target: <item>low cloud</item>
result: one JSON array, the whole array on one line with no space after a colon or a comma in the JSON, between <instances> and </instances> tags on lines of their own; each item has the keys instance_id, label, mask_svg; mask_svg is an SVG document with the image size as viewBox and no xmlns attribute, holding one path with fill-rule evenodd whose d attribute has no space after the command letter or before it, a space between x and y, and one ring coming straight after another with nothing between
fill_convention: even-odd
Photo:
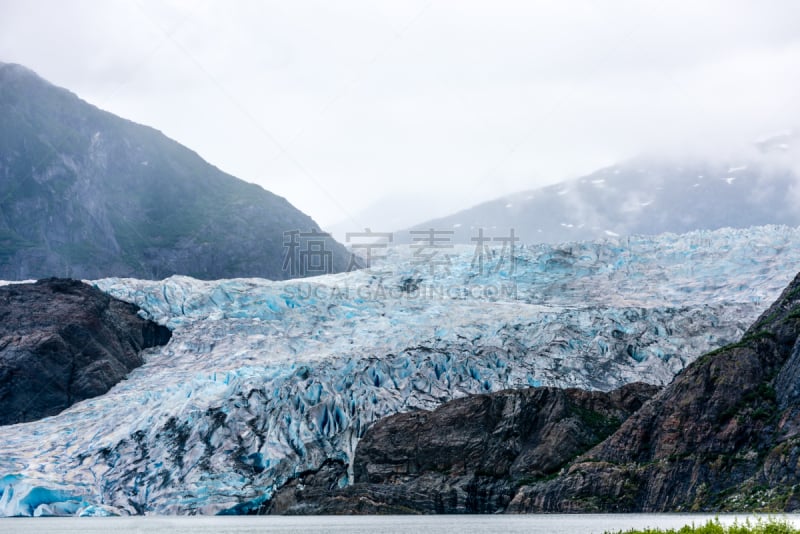
<instances>
[{"instance_id":1,"label":"low cloud","mask_svg":"<svg viewBox=\"0 0 800 534\"><path fill-rule=\"evenodd\" d=\"M798 2L534 2L361 2L325 3L205 2L0 0L0 60L22 63L107 110L160 129L225 170L282 195L325 225L357 219L357 214L389 195L415 193L429 199L418 206L419 221L485 200L560 181L644 153L726 158L743 152L757 136L800 125L800 34L795 30L800 10Z\"/></svg>"}]
</instances>

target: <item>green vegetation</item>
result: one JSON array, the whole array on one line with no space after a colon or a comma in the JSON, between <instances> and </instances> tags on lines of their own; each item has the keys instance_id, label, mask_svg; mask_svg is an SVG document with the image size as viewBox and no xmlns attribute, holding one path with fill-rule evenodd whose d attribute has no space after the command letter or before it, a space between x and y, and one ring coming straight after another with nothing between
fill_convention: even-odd
<instances>
[{"instance_id":1,"label":"green vegetation","mask_svg":"<svg viewBox=\"0 0 800 534\"><path fill-rule=\"evenodd\" d=\"M774 388L771 384L772 376L766 381L761 383L754 389L745 393L742 397L735 405L720 413L718 417L718 422L721 423L727 421L735 416L739 416L740 422L744 422L746 417L752 420L768 421L777 416L778 414L775 404L776 400L776 394Z\"/></svg>"},{"instance_id":2,"label":"green vegetation","mask_svg":"<svg viewBox=\"0 0 800 534\"><path fill-rule=\"evenodd\" d=\"M690 534L695 533L704 534L800 534L800 529L794 527L787 520L774 518L753 520L747 519L743 524L736 521L731 526L724 526L717 517L700 526L689 525L676 529L662 529L658 528L634 529L623 531L617 531L617 534ZM611 534L609 530L605 534Z\"/></svg>"},{"instance_id":3,"label":"green vegetation","mask_svg":"<svg viewBox=\"0 0 800 534\"><path fill-rule=\"evenodd\" d=\"M612 417L608 417L598 412L577 406L573 406L573 410L583 423L587 425L599 438L597 442L601 441L617 430L622 423L618 418Z\"/></svg>"},{"instance_id":4,"label":"green vegetation","mask_svg":"<svg viewBox=\"0 0 800 534\"><path fill-rule=\"evenodd\" d=\"M800 287L797 287L790 292L786 295L786 299L789 300L793 299L796 297L800 296Z\"/></svg>"},{"instance_id":5,"label":"green vegetation","mask_svg":"<svg viewBox=\"0 0 800 534\"><path fill-rule=\"evenodd\" d=\"M794 309L786 316L786 320L796 319L800 319L800 307Z\"/></svg>"},{"instance_id":6,"label":"green vegetation","mask_svg":"<svg viewBox=\"0 0 800 534\"><path fill-rule=\"evenodd\" d=\"M777 336L771 332L762 330L745 336L740 341L718 348L707 353L698 358L694 364L695 365L703 365L708 362L709 359L726 352L740 348L752 348L752 344L755 343L766 340L775 341Z\"/></svg>"}]
</instances>

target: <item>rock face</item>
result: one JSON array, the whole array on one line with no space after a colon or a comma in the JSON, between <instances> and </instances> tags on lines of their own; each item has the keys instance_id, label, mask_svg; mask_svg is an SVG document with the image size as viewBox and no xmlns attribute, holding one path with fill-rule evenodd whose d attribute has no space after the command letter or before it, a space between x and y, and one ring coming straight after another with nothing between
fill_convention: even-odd
<instances>
[{"instance_id":1,"label":"rock face","mask_svg":"<svg viewBox=\"0 0 800 534\"><path fill-rule=\"evenodd\" d=\"M87 279L115 276L160 279L178 273L204 279L251 277L281 279L346 270L351 257L343 247L330 238L284 232L320 232L315 222L281 197L229 175L204 161L195 153L153 129L123 119L92 106L66 90L53 86L23 66L0 63L0 268L0 280L21 280L57 276Z\"/></svg>"},{"instance_id":2,"label":"rock face","mask_svg":"<svg viewBox=\"0 0 800 534\"><path fill-rule=\"evenodd\" d=\"M0 424L4 425L35 420L61 411L81 400L104 394L130 371L143 363L140 350L169 342L171 334L167 328L137 316L138 307L112 298L98 290L79 281L64 279L49 279L30 284L17 284L0 287L0 408Z\"/></svg>"},{"instance_id":3,"label":"rock face","mask_svg":"<svg viewBox=\"0 0 800 534\"><path fill-rule=\"evenodd\" d=\"M607 440L576 460L561 477L522 488L508 509L517 512L556 511L653 512L691 510L800 510L800 406L797 402L800 377L800 274L781 296L751 327L740 342L703 356L677 376L675 380L628 420Z\"/></svg>"},{"instance_id":4,"label":"rock face","mask_svg":"<svg viewBox=\"0 0 800 534\"><path fill-rule=\"evenodd\" d=\"M373 425L358 444L353 465L355 484L338 491L333 491L347 471L342 462L326 462L319 470L302 473L274 496L261 511L271 513L490 513L504 510L521 484L553 475L568 461L605 438L660 388L636 382L610 392L590 392L577 389L534 388L467 397L450 402L433 411L418 411L390 416Z\"/></svg>"}]
</instances>

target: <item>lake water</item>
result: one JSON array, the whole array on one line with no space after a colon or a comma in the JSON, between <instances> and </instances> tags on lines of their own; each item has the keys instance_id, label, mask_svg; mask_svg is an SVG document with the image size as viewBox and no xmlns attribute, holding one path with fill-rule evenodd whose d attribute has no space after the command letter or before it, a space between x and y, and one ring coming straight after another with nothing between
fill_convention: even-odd
<instances>
[{"instance_id":1,"label":"lake water","mask_svg":"<svg viewBox=\"0 0 800 534\"><path fill-rule=\"evenodd\" d=\"M22 518L0 519L0 534L63 534L91 533L134 534L193 534L197 533L242 534L267 533L343 533L384 534L412 532L416 534L590 534L634 528L653 527L678 527L692 523L701 524L715 516L680 514L647 514L553 515L476 516L343 516L263 517L143 517L121 518ZM726 524L754 517L745 515L720 515L720 520ZM800 515L783 516L796 526L800 526Z\"/></svg>"}]
</instances>

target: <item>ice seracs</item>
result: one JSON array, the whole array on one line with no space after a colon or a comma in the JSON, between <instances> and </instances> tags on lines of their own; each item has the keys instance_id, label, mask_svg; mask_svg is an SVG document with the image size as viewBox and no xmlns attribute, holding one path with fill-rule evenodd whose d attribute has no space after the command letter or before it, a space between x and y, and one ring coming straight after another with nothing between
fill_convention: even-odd
<instances>
[{"instance_id":1,"label":"ice seracs","mask_svg":"<svg viewBox=\"0 0 800 534\"><path fill-rule=\"evenodd\" d=\"M111 295L140 305L143 314L174 330L169 345L146 352L146 362L104 396L78 403L55 417L4 428L0 449L0 515L70 515L160 513L252 513L289 477L334 458L348 462L366 428L375 420L398 411L431 407L467 394L539 385L609 389L638 379L663 384L701 353L735 339L787 283L800 259L800 231L779 226L647 237L610 238L605 241L507 248L453 247L433 267L412 247L393 247L369 270L283 282L249 279L204 281L178 276L161 281L107 279L91 282Z\"/></svg>"}]
</instances>

